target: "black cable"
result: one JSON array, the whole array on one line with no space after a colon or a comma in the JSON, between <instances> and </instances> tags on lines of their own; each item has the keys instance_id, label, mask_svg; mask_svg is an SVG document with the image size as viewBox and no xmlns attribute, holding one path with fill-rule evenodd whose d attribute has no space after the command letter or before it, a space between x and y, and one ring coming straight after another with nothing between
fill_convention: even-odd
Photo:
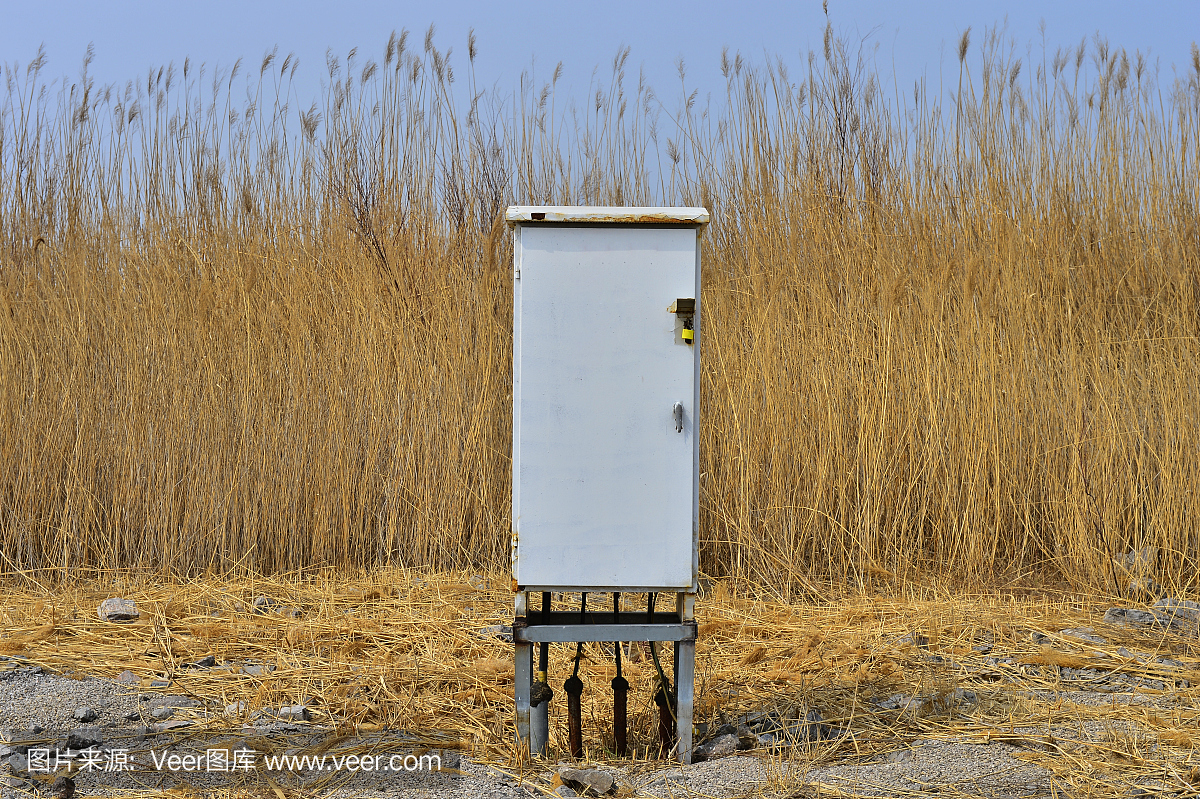
<instances>
[{"instance_id":1,"label":"black cable","mask_svg":"<svg viewBox=\"0 0 1200 799\"><path fill-rule=\"evenodd\" d=\"M539 659L539 680L543 682L547 682L548 662L548 652L549 644L545 642L540 644ZM541 623L548 624L550 620L551 600L551 592L542 592L542 604Z\"/></svg>"},{"instance_id":2,"label":"black cable","mask_svg":"<svg viewBox=\"0 0 1200 799\"><path fill-rule=\"evenodd\" d=\"M660 684L668 696L671 692L671 687L660 662L656 648L653 642L649 643L653 661L657 671L660 680ZM648 593L648 608L649 616L648 623L653 623L653 618L655 599L655 593Z\"/></svg>"},{"instance_id":3,"label":"black cable","mask_svg":"<svg viewBox=\"0 0 1200 799\"><path fill-rule=\"evenodd\" d=\"M577 678L581 659L583 642L577 642L577 650L572 677ZM587 594L585 591L581 596L580 624L586 624L586 602Z\"/></svg>"},{"instance_id":4,"label":"black cable","mask_svg":"<svg viewBox=\"0 0 1200 799\"><path fill-rule=\"evenodd\" d=\"M616 678L622 678L621 644L619 640L616 644ZM614 624L620 624L619 613L620 602L619 593L613 592L614 618Z\"/></svg>"},{"instance_id":5,"label":"black cable","mask_svg":"<svg viewBox=\"0 0 1200 799\"><path fill-rule=\"evenodd\" d=\"M536 679L532 684L530 701L531 707L535 708L544 702L552 701L554 693L548 683L548 655L549 643L541 642L539 652L539 667ZM542 604L541 623L548 623L551 606L551 592L542 592Z\"/></svg>"}]
</instances>

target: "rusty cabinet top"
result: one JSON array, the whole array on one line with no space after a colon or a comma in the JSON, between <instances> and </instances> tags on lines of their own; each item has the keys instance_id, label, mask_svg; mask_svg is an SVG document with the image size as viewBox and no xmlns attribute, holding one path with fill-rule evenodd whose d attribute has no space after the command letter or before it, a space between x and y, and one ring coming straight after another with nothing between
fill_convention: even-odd
<instances>
[{"instance_id":1,"label":"rusty cabinet top","mask_svg":"<svg viewBox=\"0 0 1200 799\"><path fill-rule=\"evenodd\" d=\"M707 209L700 207L633 207L611 206L508 206L505 218L508 224L529 224L552 223L686 225L705 225L711 218Z\"/></svg>"}]
</instances>

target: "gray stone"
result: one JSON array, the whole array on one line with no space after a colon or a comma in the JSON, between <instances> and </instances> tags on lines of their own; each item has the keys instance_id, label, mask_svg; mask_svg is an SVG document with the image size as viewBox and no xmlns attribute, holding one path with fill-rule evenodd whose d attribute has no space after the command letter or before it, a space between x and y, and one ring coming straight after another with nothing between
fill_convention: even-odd
<instances>
[{"instance_id":1,"label":"gray stone","mask_svg":"<svg viewBox=\"0 0 1200 799\"><path fill-rule=\"evenodd\" d=\"M1168 597L1156 601L1153 606L1156 609L1174 616L1181 616L1195 622L1200 621L1200 603L1193 601Z\"/></svg>"},{"instance_id":2,"label":"gray stone","mask_svg":"<svg viewBox=\"0 0 1200 799\"><path fill-rule=\"evenodd\" d=\"M117 682L124 685L137 685L140 681L138 677L131 671L127 669L122 672L116 679Z\"/></svg>"},{"instance_id":3,"label":"gray stone","mask_svg":"<svg viewBox=\"0 0 1200 799\"><path fill-rule=\"evenodd\" d=\"M151 710L151 716L158 721L164 721L170 718L173 714L174 710L170 707L159 707Z\"/></svg>"},{"instance_id":4,"label":"gray stone","mask_svg":"<svg viewBox=\"0 0 1200 799\"><path fill-rule=\"evenodd\" d=\"M171 686L171 681L167 679L161 678L156 678L151 681L150 686L152 688L163 688Z\"/></svg>"},{"instance_id":5,"label":"gray stone","mask_svg":"<svg viewBox=\"0 0 1200 799\"><path fill-rule=\"evenodd\" d=\"M754 748L758 744L757 736L753 730L743 725L739 725L736 729L736 733L738 740L738 750L749 750Z\"/></svg>"},{"instance_id":6,"label":"gray stone","mask_svg":"<svg viewBox=\"0 0 1200 799\"><path fill-rule=\"evenodd\" d=\"M196 669L211 668L216 665L216 660L214 655L209 655L196 661L184 664L186 669Z\"/></svg>"},{"instance_id":7,"label":"gray stone","mask_svg":"<svg viewBox=\"0 0 1200 799\"><path fill-rule=\"evenodd\" d=\"M182 708L187 708L202 707L203 703L193 698L181 695L166 695L162 696L154 696L149 698L149 704L151 708L162 708L164 707L177 709Z\"/></svg>"},{"instance_id":8,"label":"gray stone","mask_svg":"<svg viewBox=\"0 0 1200 799\"><path fill-rule=\"evenodd\" d=\"M558 775L562 782L582 795L587 796L599 796L607 794L615 788L615 779L608 773L599 769L579 769L567 767L559 768Z\"/></svg>"},{"instance_id":9,"label":"gray stone","mask_svg":"<svg viewBox=\"0 0 1200 799\"><path fill-rule=\"evenodd\" d=\"M1159 552L1159 548L1155 546L1150 546L1119 555L1114 558L1114 564L1120 568L1137 575L1143 575L1154 568L1157 562Z\"/></svg>"},{"instance_id":10,"label":"gray stone","mask_svg":"<svg viewBox=\"0 0 1200 799\"><path fill-rule=\"evenodd\" d=\"M279 601L261 594L252 603L252 611L259 614L265 614L272 611L281 605Z\"/></svg>"},{"instance_id":11,"label":"gray stone","mask_svg":"<svg viewBox=\"0 0 1200 799\"><path fill-rule=\"evenodd\" d=\"M16 789L22 788L26 785L25 781L13 775L4 774L0 776L0 786Z\"/></svg>"},{"instance_id":12,"label":"gray stone","mask_svg":"<svg viewBox=\"0 0 1200 799\"><path fill-rule=\"evenodd\" d=\"M512 627L505 625L495 625L480 629L477 634L480 638L500 640L505 643L512 643L513 639L512 634Z\"/></svg>"},{"instance_id":13,"label":"gray stone","mask_svg":"<svg viewBox=\"0 0 1200 799\"><path fill-rule=\"evenodd\" d=\"M9 766L14 772L23 772L27 770L27 760L23 754L13 753L2 761Z\"/></svg>"},{"instance_id":14,"label":"gray stone","mask_svg":"<svg viewBox=\"0 0 1200 799\"><path fill-rule=\"evenodd\" d=\"M561 785L556 788L554 792L557 796L564 797L577 797L580 795L574 790L566 785Z\"/></svg>"},{"instance_id":15,"label":"gray stone","mask_svg":"<svg viewBox=\"0 0 1200 799\"><path fill-rule=\"evenodd\" d=\"M75 783L73 779L64 775L60 775L53 780L48 789L48 796L58 799L71 799L75 792Z\"/></svg>"},{"instance_id":16,"label":"gray stone","mask_svg":"<svg viewBox=\"0 0 1200 799\"><path fill-rule=\"evenodd\" d=\"M1073 628L1061 630L1060 635L1074 639L1100 644L1107 644L1106 640L1094 634L1094 629L1090 627L1082 627L1080 628Z\"/></svg>"},{"instance_id":17,"label":"gray stone","mask_svg":"<svg viewBox=\"0 0 1200 799\"><path fill-rule=\"evenodd\" d=\"M225 707L225 716L240 716L245 712L246 704L243 700L238 702L227 704Z\"/></svg>"},{"instance_id":18,"label":"gray stone","mask_svg":"<svg viewBox=\"0 0 1200 799\"><path fill-rule=\"evenodd\" d=\"M833 737L833 731L829 726L823 723L823 718L820 712L814 708L809 708L805 715L802 728L803 735L807 740L816 741Z\"/></svg>"},{"instance_id":19,"label":"gray stone","mask_svg":"<svg viewBox=\"0 0 1200 799\"><path fill-rule=\"evenodd\" d=\"M74 719L82 723L89 723L96 720L99 715L93 708L86 706L81 706L76 709L73 714Z\"/></svg>"},{"instance_id":20,"label":"gray stone","mask_svg":"<svg viewBox=\"0 0 1200 799\"><path fill-rule=\"evenodd\" d=\"M69 734L62 746L60 748L65 750L80 751L93 748L99 746L102 742L102 736L95 730L91 728L77 730Z\"/></svg>"},{"instance_id":21,"label":"gray stone","mask_svg":"<svg viewBox=\"0 0 1200 799\"><path fill-rule=\"evenodd\" d=\"M697 747L693 751L693 760L711 760L730 755L738 751L739 739L736 734L728 733L717 737L710 741Z\"/></svg>"},{"instance_id":22,"label":"gray stone","mask_svg":"<svg viewBox=\"0 0 1200 799\"><path fill-rule=\"evenodd\" d=\"M783 743L774 732L769 732L767 733L762 733L757 736L757 745L762 748L771 749L783 745Z\"/></svg>"},{"instance_id":23,"label":"gray stone","mask_svg":"<svg viewBox=\"0 0 1200 799\"><path fill-rule=\"evenodd\" d=\"M1129 598L1139 601L1149 602L1161 598L1163 594L1163 590L1159 584L1151 577L1135 577L1130 581L1126 587L1126 594Z\"/></svg>"},{"instance_id":24,"label":"gray stone","mask_svg":"<svg viewBox=\"0 0 1200 799\"><path fill-rule=\"evenodd\" d=\"M113 622L135 621L141 616L134 601L121 598L108 598L101 603L98 609L98 615L102 620Z\"/></svg>"},{"instance_id":25,"label":"gray stone","mask_svg":"<svg viewBox=\"0 0 1200 799\"><path fill-rule=\"evenodd\" d=\"M1112 608L1105 612L1103 622L1127 626L1148 626L1162 628L1178 628L1182 626L1182 622L1175 615L1160 610L1150 611L1144 611L1131 608Z\"/></svg>"},{"instance_id":26,"label":"gray stone","mask_svg":"<svg viewBox=\"0 0 1200 799\"><path fill-rule=\"evenodd\" d=\"M252 676L261 676L268 674L274 670L274 667L269 665L264 665L250 664L242 667L243 672Z\"/></svg>"},{"instance_id":27,"label":"gray stone","mask_svg":"<svg viewBox=\"0 0 1200 799\"><path fill-rule=\"evenodd\" d=\"M302 704L298 704L293 706L284 706L279 709L278 716L280 719L288 721L310 721L312 717L308 708Z\"/></svg>"}]
</instances>

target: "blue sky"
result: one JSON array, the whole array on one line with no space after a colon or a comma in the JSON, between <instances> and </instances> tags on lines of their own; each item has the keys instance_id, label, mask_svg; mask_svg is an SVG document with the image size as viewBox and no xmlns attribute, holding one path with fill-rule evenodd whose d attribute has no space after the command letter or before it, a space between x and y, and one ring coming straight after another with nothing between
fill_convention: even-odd
<instances>
[{"instance_id":1,"label":"blue sky","mask_svg":"<svg viewBox=\"0 0 1200 799\"><path fill-rule=\"evenodd\" d=\"M338 3L208 0L204 2L17 2L0 2L0 62L26 64L45 43L50 76L74 76L89 41L97 48L92 73L99 83L119 83L145 75L146 69L185 59L227 66L240 56L256 67L264 52L278 45L281 56L294 51L300 60L296 89L301 99L318 97L327 47L343 57L354 46L362 57L379 57L392 29L408 28L418 48L430 23L435 24L438 49L453 47L457 75L465 75L468 28L474 28L478 37L477 79L484 85L513 91L523 70L534 68L540 81L549 77L558 61L563 61L565 89L576 98L584 97L595 67L606 84L613 55L622 44L630 47L629 79L635 82L640 67L664 100L679 96L675 62L681 56L687 66L689 87L719 94L724 89L718 65L723 46L761 63L765 54L782 57L795 69L805 63L807 50L820 50L825 23L821 0L675 3L623 0L600 2L515 3L450 0L430 3L347 0ZM1058 2L941 0L914 4L892 0L829 0L829 17L840 37L866 41L882 79L895 75L903 94L924 74L933 88L940 72L949 80L957 75L954 52L962 32L969 26L977 44L988 26L1005 24L1018 56L1030 49L1040 61L1039 21L1045 20L1045 39L1051 57L1056 46L1075 46L1098 31L1113 45L1150 53L1168 86L1173 65L1182 70L1189 66L1191 42L1200 40L1200 0Z\"/></svg>"}]
</instances>

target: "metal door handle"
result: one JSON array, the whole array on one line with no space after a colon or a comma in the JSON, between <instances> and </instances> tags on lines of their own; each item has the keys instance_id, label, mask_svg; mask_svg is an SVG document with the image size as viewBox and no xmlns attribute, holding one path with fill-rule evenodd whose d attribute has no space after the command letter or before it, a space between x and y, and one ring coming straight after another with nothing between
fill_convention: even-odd
<instances>
[{"instance_id":1,"label":"metal door handle","mask_svg":"<svg viewBox=\"0 0 1200 799\"><path fill-rule=\"evenodd\" d=\"M679 433L683 432L683 405L680 403L675 403L673 410L676 429Z\"/></svg>"}]
</instances>

